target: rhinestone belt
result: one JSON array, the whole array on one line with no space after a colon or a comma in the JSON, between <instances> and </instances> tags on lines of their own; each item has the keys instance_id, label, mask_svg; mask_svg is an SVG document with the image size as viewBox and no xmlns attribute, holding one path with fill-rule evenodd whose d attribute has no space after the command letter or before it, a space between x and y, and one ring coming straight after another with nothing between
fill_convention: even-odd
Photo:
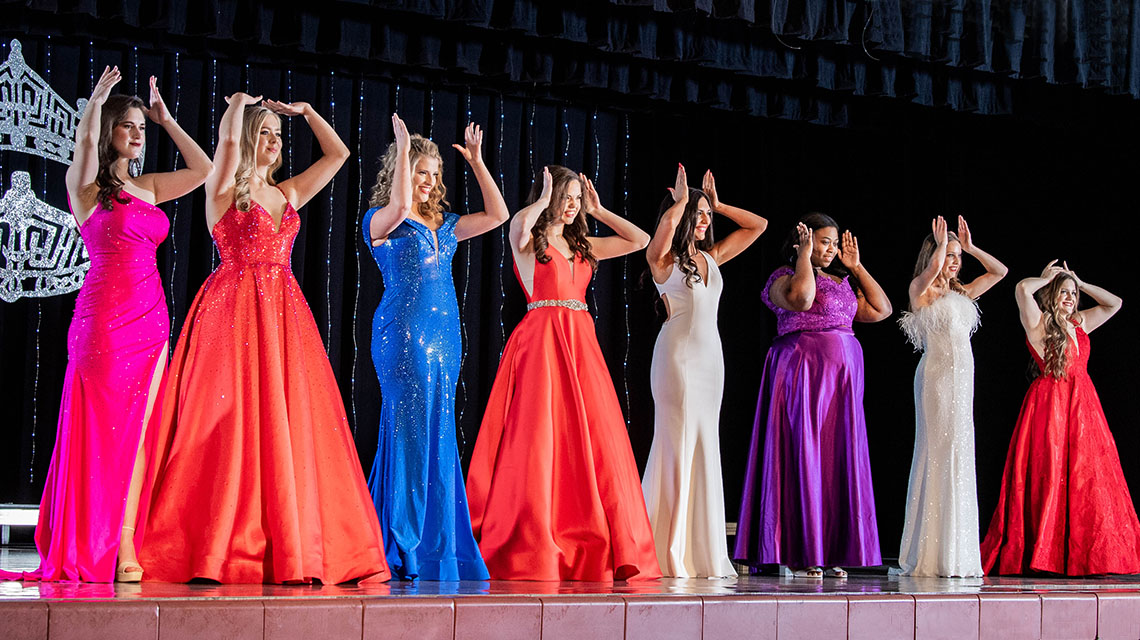
<instances>
[{"instance_id":1,"label":"rhinestone belt","mask_svg":"<svg viewBox=\"0 0 1140 640\"><path fill-rule=\"evenodd\" d=\"M527 308L528 311L538 308L547 307L562 307L577 311L588 311L588 305L584 302L576 299L564 300L554 300L548 299L546 300L539 300L528 303Z\"/></svg>"}]
</instances>

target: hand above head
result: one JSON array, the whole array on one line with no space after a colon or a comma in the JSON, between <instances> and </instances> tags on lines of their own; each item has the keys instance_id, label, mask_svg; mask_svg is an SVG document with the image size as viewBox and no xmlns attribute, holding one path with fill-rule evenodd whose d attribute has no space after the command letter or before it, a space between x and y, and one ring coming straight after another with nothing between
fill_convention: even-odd
<instances>
[{"instance_id":1,"label":"hand above head","mask_svg":"<svg viewBox=\"0 0 1140 640\"><path fill-rule=\"evenodd\" d=\"M715 180L710 168L704 175L702 181L702 190L708 198L710 206L714 212L720 209L720 202L716 191Z\"/></svg>"},{"instance_id":2,"label":"hand above head","mask_svg":"<svg viewBox=\"0 0 1140 640\"><path fill-rule=\"evenodd\" d=\"M809 256L813 250L813 232L805 223L799 222L796 227L797 235L797 243L792 247L797 250L798 257Z\"/></svg>"},{"instance_id":3,"label":"hand above head","mask_svg":"<svg viewBox=\"0 0 1140 640\"><path fill-rule=\"evenodd\" d=\"M391 117L393 128L394 137L398 153L407 153L410 149L410 135L404 122L397 113L393 113Z\"/></svg>"},{"instance_id":4,"label":"hand above head","mask_svg":"<svg viewBox=\"0 0 1140 640\"><path fill-rule=\"evenodd\" d=\"M583 185L582 202L583 206L583 210L586 214L590 215L602 209L599 196L592 181L583 173L579 173L579 177Z\"/></svg>"},{"instance_id":5,"label":"hand above head","mask_svg":"<svg viewBox=\"0 0 1140 640\"><path fill-rule=\"evenodd\" d=\"M853 271L861 265L860 254L856 238L849 229L843 234L839 256L840 261L849 271Z\"/></svg>"},{"instance_id":6,"label":"hand above head","mask_svg":"<svg viewBox=\"0 0 1140 640\"><path fill-rule=\"evenodd\" d=\"M483 137L483 132L480 126L471 121L466 127L464 133L464 143L462 146L458 144L452 144L452 147L459 151L466 161L473 166L482 163L481 148Z\"/></svg>"},{"instance_id":7,"label":"hand above head","mask_svg":"<svg viewBox=\"0 0 1140 640\"><path fill-rule=\"evenodd\" d=\"M1063 267L1055 265L1060 259L1054 259L1046 265L1041 274L1040 277L1046 280L1050 280L1059 274L1065 271Z\"/></svg>"},{"instance_id":8,"label":"hand above head","mask_svg":"<svg viewBox=\"0 0 1140 640\"><path fill-rule=\"evenodd\" d=\"M683 165L679 163L674 186L668 189L673 198L674 203L687 203L688 199L688 190L686 173Z\"/></svg>"},{"instance_id":9,"label":"hand above head","mask_svg":"<svg viewBox=\"0 0 1140 640\"><path fill-rule=\"evenodd\" d=\"M173 119L160 94L157 85L157 80L155 76L150 76L150 84L149 107L144 109L147 117L157 124L162 125L172 121Z\"/></svg>"},{"instance_id":10,"label":"hand above head","mask_svg":"<svg viewBox=\"0 0 1140 640\"><path fill-rule=\"evenodd\" d=\"M544 166L542 178L542 189L536 203L541 203L542 208L545 208L549 206L552 195L552 177L550 173L549 168Z\"/></svg>"},{"instance_id":11,"label":"hand above head","mask_svg":"<svg viewBox=\"0 0 1140 640\"><path fill-rule=\"evenodd\" d=\"M960 215L958 217L958 226L957 235L963 251L970 253L976 248L972 240L972 235L964 216Z\"/></svg>"},{"instance_id":12,"label":"hand above head","mask_svg":"<svg viewBox=\"0 0 1140 640\"><path fill-rule=\"evenodd\" d=\"M944 246L948 243L948 226L943 216L938 216L932 220L932 232L937 245Z\"/></svg>"},{"instance_id":13,"label":"hand above head","mask_svg":"<svg viewBox=\"0 0 1140 640\"><path fill-rule=\"evenodd\" d=\"M304 115L311 107L310 103L304 102L283 103L275 100L264 100L264 106L277 114L287 116L295 116Z\"/></svg>"},{"instance_id":14,"label":"hand above head","mask_svg":"<svg viewBox=\"0 0 1140 640\"><path fill-rule=\"evenodd\" d=\"M261 101L262 97L261 95L255 97L243 92L238 92L226 97L224 99L227 104L234 104L235 100L239 106L245 106L254 105Z\"/></svg>"},{"instance_id":15,"label":"hand above head","mask_svg":"<svg viewBox=\"0 0 1140 640\"><path fill-rule=\"evenodd\" d=\"M1075 282L1078 289L1084 285L1083 281L1076 275L1074 271L1070 269L1067 265L1067 261L1062 261L1063 268L1063 272L1067 274L1072 277Z\"/></svg>"},{"instance_id":16,"label":"hand above head","mask_svg":"<svg viewBox=\"0 0 1140 640\"><path fill-rule=\"evenodd\" d=\"M89 105L100 106L105 103L110 94L111 89L121 80L121 75L118 66L105 68L99 80L96 84L89 99Z\"/></svg>"}]
</instances>

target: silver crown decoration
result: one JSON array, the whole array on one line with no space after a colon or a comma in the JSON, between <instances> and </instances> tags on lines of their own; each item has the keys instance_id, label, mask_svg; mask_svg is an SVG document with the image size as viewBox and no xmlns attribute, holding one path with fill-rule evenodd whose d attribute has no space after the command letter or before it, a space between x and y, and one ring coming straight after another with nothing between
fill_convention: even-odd
<instances>
[{"instance_id":1,"label":"silver crown decoration","mask_svg":"<svg viewBox=\"0 0 1140 640\"><path fill-rule=\"evenodd\" d=\"M0 66L0 151L12 151L39 156L65 164L70 164L74 146L75 131L87 103L86 99L77 100L77 108L71 107L23 60L21 43L14 39L10 45L10 53L6 62Z\"/></svg>"},{"instance_id":2,"label":"silver crown decoration","mask_svg":"<svg viewBox=\"0 0 1140 640\"><path fill-rule=\"evenodd\" d=\"M81 287L90 262L75 221L71 215L39 200L32 191L29 173L17 171L11 175L11 188L0 200L0 300L12 302L22 297L45 297L68 293ZM21 43L14 39L6 62L0 65L0 151L11 151L38 156L65 164L70 164L74 149L75 132L87 103L85 99L77 100L77 109L70 106L23 60Z\"/></svg>"},{"instance_id":3,"label":"silver crown decoration","mask_svg":"<svg viewBox=\"0 0 1140 640\"><path fill-rule=\"evenodd\" d=\"M12 186L0 199L0 299L10 303L21 297L46 297L70 292L80 288L90 263L74 219L71 215L37 199L31 188L30 175L18 170L12 174Z\"/></svg>"}]
</instances>

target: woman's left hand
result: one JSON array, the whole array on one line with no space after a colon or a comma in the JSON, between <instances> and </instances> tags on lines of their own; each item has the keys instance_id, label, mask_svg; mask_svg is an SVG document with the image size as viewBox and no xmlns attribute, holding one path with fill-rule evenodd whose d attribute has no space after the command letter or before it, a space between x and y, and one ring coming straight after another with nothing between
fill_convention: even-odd
<instances>
[{"instance_id":1,"label":"woman's left hand","mask_svg":"<svg viewBox=\"0 0 1140 640\"><path fill-rule=\"evenodd\" d=\"M852 234L850 230L846 230L843 234L839 257L842 264L850 271L854 272L856 268L861 265L860 255L856 237Z\"/></svg>"},{"instance_id":2,"label":"woman's left hand","mask_svg":"<svg viewBox=\"0 0 1140 640\"><path fill-rule=\"evenodd\" d=\"M483 162L481 155L481 147L483 139L483 133L480 126L471 121L465 129L464 134L464 145L452 144L452 147L459 151L466 161L470 164L474 166Z\"/></svg>"},{"instance_id":3,"label":"woman's left hand","mask_svg":"<svg viewBox=\"0 0 1140 640\"><path fill-rule=\"evenodd\" d=\"M164 125L174 120L173 119L160 95L157 85L157 80L155 76L150 76L149 85L150 83L149 107L144 109L148 118L159 125Z\"/></svg>"},{"instance_id":4,"label":"woman's left hand","mask_svg":"<svg viewBox=\"0 0 1140 640\"><path fill-rule=\"evenodd\" d=\"M720 202L716 190L715 179L710 168L704 175L702 181L702 190L708 198L710 206L714 213L720 209Z\"/></svg>"},{"instance_id":5,"label":"woman's left hand","mask_svg":"<svg viewBox=\"0 0 1140 640\"><path fill-rule=\"evenodd\" d=\"M272 111L278 114L288 116L293 116L304 115L307 109L311 109L310 103L304 102L283 103L275 100L267 100L263 100L263 105Z\"/></svg>"},{"instance_id":6,"label":"woman's left hand","mask_svg":"<svg viewBox=\"0 0 1140 640\"><path fill-rule=\"evenodd\" d=\"M592 182L584 173L580 173L579 176L583 185L582 201L583 205L583 209L585 213L591 215L602 208L599 196Z\"/></svg>"},{"instance_id":7,"label":"woman's left hand","mask_svg":"<svg viewBox=\"0 0 1140 640\"><path fill-rule=\"evenodd\" d=\"M963 215L958 215L958 224L957 235L963 251L969 253L973 252L976 247L972 240L972 235L965 219Z\"/></svg>"}]
</instances>

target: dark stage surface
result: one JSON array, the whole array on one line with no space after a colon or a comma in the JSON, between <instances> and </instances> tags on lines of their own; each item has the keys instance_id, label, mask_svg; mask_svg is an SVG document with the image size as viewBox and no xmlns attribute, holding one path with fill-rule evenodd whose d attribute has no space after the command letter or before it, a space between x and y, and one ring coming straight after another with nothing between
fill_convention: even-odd
<instances>
[{"instance_id":1,"label":"dark stage surface","mask_svg":"<svg viewBox=\"0 0 1140 640\"><path fill-rule=\"evenodd\" d=\"M535 582L398 582L370 585L306 586L143 583L135 585L119 584L0 582L0 635L6 638L128 637L133 638L420 638L764 638L782 640L801 638L988 638L1013 639L1140 638L1140 576L1103 576L1079 579L1061 577L956 579L899 577L882 567L853 572L848 579L805 580L779 576L743 576L733 579L665 579L643 583ZM26 569L38 561L32 550L5 550L0 553L0 569Z\"/></svg>"}]
</instances>

